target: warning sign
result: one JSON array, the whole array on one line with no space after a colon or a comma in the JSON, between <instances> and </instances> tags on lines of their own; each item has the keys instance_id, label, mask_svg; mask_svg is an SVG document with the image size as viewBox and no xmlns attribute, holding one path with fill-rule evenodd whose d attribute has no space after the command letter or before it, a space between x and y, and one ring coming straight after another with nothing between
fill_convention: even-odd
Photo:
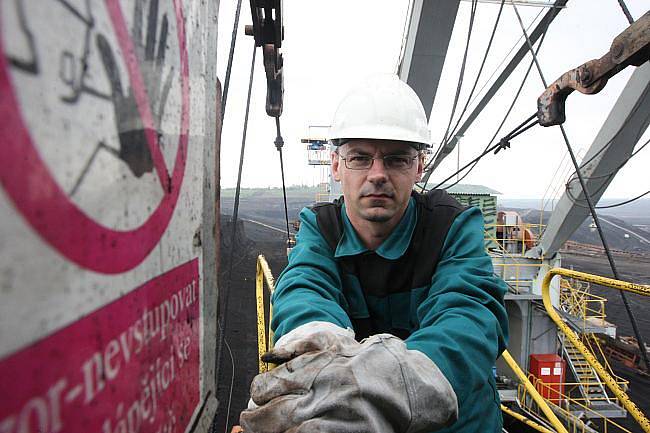
<instances>
[{"instance_id":1,"label":"warning sign","mask_svg":"<svg viewBox=\"0 0 650 433\"><path fill-rule=\"evenodd\" d=\"M18 211L41 237L64 256L81 267L105 274L122 273L140 264L157 244L168 226L177 205L185 171L188 144L190 85L185 25L181 0L171 0L164 5L157 0L135 1L126 15L118 0L99 2L81 2L58 0L47 6L26 2L3 2L0 16L3 25L0 40L0 184ZM47 28L49 22L56 26L65 23L67 32ZM48 112L44 114L36 109L39 99ZM78 31L78 39L68 33Z\"/></svg>"},{"instance_id":2,"label":"warning sign","mask_svg":"<svg viewBox=\"0 0 650 433\"><path fill-rule=\"evenodd\" d=\"M216 51L218 3L175 0L78 0L16 1L0 1L0 258L0 432L152 432L183 433L195 425L200 433L216 409L214 359L215 312L217 289L217 238L218 142L215 124L218 109L216 58L203 54Z\"/></svg>"},{"instance_id":3,"label":"warning sign","mask_svg":"<svg viewBox=\"0 0 650 433\"><path fill-rule=\"evenodd\" d=\"M59 432L75 433L96 432L108 433L129 432L184 432L199 401L199 277L197 260L193 260L143 285L127 295L48 337L0 362L0 433Z\"/></svg>"}]
</instances>

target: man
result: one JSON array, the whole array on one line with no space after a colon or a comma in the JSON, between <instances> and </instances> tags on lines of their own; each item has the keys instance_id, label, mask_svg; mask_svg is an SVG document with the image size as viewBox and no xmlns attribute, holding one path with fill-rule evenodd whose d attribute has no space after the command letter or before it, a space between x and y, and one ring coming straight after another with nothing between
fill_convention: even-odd
<instances>
[{"instance_id":1,"label":"man","mask_svg":"<svg viewBox=\"0 0 650 433\"><path fill-rule=\"evenodd\" d=\"M338 107L331 128L333 178L341 182L344 199L302 210L300 231L287 267L279 278L272 301L276 347L266 356L266 360L283 364L270 372L256 377L251 387L252 407L241 414L241 424L247 432L425 432L434 431L474 433L501 432L499 400L492 371L495 360L505 348L507 339L507 317L503 302L505 284L494 276L491 261L484 249L482 215L477 208L464 209L442 190L423 195L413 192L413 186L422 176L424 160L421 150L430 143L427 121L417 94L394 76L373 78L346 96Z\"/></svg>"}]
</instances>

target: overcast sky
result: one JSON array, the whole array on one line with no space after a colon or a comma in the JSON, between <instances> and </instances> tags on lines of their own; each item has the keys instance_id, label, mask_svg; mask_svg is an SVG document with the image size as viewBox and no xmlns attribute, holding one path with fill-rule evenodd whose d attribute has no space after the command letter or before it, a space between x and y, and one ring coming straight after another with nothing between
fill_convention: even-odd
<instances>
[{"instance_id":1,"label":"overcast sky","mask_svg":"<svg viewBox=\"0 0 650 433\"><path fill-rule=\"evenodd\" d=\"M307 166L307 151L299 139L307 136L309 125L329 124L339 100L350 88L370 74L396 72L408 4L407 0L284 1L285 38L283 47L285 88L284 111L281 122L284 139L285 174L287 185L304 184L313 185L323 180L323 169ZM568 169L563 167L554 175L567 152L559 128L536 127L513 140L511 150L484 159L463 182L484 185L500 191L506 198L539 198L563 187ZM606 53L612 41L628 24L616 0L570 0L551 26L539 56L547 81L553 81L566 71ZM249 1L243 1L223 132L221 153L222 187L234 187L236 183L246 96L253 44L253 39L244 35L244 25L251 23ZM273 144L275 129L273 120L264 114L266 88L261 54L258 50L256 63L242 183L244 187L281 186L278 154ZM590 145L632 71L631 67L612 79L601 93L590 96L574 93L568 98L566 130L575 151L582 156ZM467 34L471 1L461 1L430 122L434 145L440 142L450 115ZM481 152L499 124L519 85L530 60L528 56L461 140L460 151L461 165ZM499 4L479 3L460 103L464 104L479 67L499 8ZM604 195L609 198L632 197L650 189L650 149L649 145L624 167ZM479 84L479 90L523 34L511 5L505 6L498 32ZM509 131L536 110L536 99L545 87L534 68L500 136ZM220 1L218 69L220 80L224 81L236 5L234 1ZM430 180L435 184L455 171L458 155L454 151L436 171ZM546 12L538 7L518 6L526 26ZM634 19L639 18L648 8L648 0L626 0ZM638 145L650 138L647 131Z\"/></svg>"}]
</instances>

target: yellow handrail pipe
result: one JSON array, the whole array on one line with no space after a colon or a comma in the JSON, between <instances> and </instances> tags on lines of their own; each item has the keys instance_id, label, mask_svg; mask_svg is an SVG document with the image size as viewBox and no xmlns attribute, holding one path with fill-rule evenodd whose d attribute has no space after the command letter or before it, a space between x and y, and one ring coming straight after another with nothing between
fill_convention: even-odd
<instances>
[{"instance_id":1,"label":"yellow handrail pipe","mask_svg":"<svg viewBox=\"0 0 650 433\"><path fill-rule=\"evenodd\" d=\"M538 405L548 420L558 433L569 433L564 426L549 406L546 401L537 390L507 350L505 350L501 355L506 362L532 397L533 399Z\"/></svg>"},{"instance_id":2,"label":"yellow handrail pipe","mask_svg":"<svg viewBox=\"0 0 650 433\"><path fill-rule=\"evenodd\" d=\"M562 320L553 307L550 297L550 284L554 276L559 275L634 293L645 296L650 296L650 286L631 283L599 276L576 271L559 268L552 268L545 277L542 286L542 295L545 308L549 316L577 349L581 352L585 359L613 393L646 433L650 433L650 422L637 406L633 403L624 391L585 346L576 335Z\"/></svg>"},{"instance_id":3,"label":"yellow handrail pipe","mask_svg":"<svg viewBox=\"0 0 650 433\"><path fill-rule=\"evenodd\" d=\"M264 256L260 254L257 259L256 282L256 298L257 320L258 350L259 374L269 370L269 365L261 360L261 356L267 351L266 323L264 305L264 288L265 282L271 295L275 289L274 280L270 268ZM269 351L272 347L273 343L273 333L269 328L268 345ZM272 308L269 306L269 324L272 318Z\"/></svg>"},{"instance_id":4,"label":"yellow handrail pipe","mask_svg":"<svg viewBox=\"0 0 650 433\"><path fill-rule=\"evenodd\" d=\"M556 433L541 425L536 422L531 420L523 415L512 410L502 404L500 406L502 411L530 427L542 433Z\"/></svg>"}]
</instances>

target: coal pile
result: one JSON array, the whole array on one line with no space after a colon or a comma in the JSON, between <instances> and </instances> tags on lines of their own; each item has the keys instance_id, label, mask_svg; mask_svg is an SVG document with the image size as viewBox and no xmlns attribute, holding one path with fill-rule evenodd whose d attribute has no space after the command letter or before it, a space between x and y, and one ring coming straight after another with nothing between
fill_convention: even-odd
<instances>
[{"instance_id":1,"label":"coal pile","mask_svg":"<svg viewBox=\"0 0 650 433\"><path fill-rule=\"evenodd\" d=\"M646 254L650 252L650 233L635 225L629 220L606 214L598 213L601 225L610 248L629 252ZM597 231L592 224L592 219L589 217L582 223L571 237L570 240L578 243L601 246L602 245ZM535 209L500 208L500 210L512 210L518 212L526 223L536 224L540 224L546 225L552 213L547 211L543 212L540 219L540 211ZM644 242L641 238L648 240Z\"/></svg>"}]
</instances>

